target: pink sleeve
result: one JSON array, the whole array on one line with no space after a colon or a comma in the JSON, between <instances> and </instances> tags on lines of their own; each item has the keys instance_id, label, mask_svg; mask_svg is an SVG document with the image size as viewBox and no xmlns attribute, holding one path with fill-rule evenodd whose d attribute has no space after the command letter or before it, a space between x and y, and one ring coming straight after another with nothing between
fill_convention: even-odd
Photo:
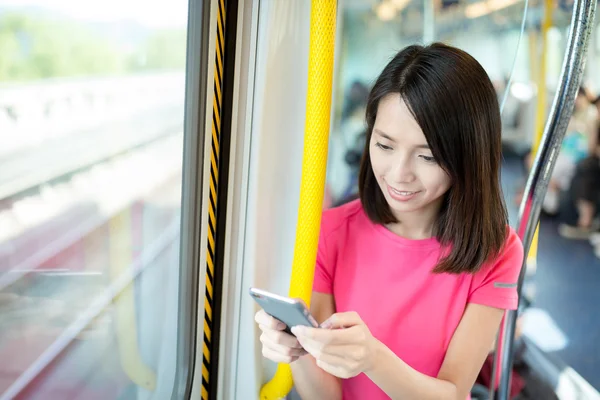
<instances>
[{"instance_id":1,"label":"pink sleeve","mask_svg":"<svg viewBox=\"0 0 600 400\"><path fill-rule=\"evenodd\" d=\"M524 253L522 244L516 232L511 228L504 248L497 259L489 267L485 267L474 276L471 286L468 302L484 305L497 308L515 310L518 305L517 285L519 273L522 265Z\"/></svg>"},{"instance_id":2,"label":"pink sleeve","mask_svg":"<svg viewBox=\"0 0 600 400\"><path fill-rule=\"evenodd\" d=\"M313 285L313 291L328 294L333 294L334 264L331 260L331 256L328 252L326 241L328 234L326 227L329 221L328 212L325 212L322 219L318 245L315 269Z\"/></svg>"}]
</instances>

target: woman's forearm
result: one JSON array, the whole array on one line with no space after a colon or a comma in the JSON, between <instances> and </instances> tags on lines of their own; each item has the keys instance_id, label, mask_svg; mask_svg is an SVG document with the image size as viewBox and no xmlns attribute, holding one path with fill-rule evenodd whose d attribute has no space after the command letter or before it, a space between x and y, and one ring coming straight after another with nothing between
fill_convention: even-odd
<instances>
[{"instance_id":1,"label":"woman's forearm","mask_svg":"<svg viewBox=\"0 0 600 400\"><path fill-rule=\"evenodd\" d=\"M310 355L305 355L293 363L291 365L295 388L302 399L313 400L342 400L341 384L340 379L326 372L317 366L314 358Z\"/></svg>"},{"instance_id":2,"label":"woman's forearm","mask_svg":"<svg viewBox=\"0 0 600 400\"><path fill-rule=\"evenodd\" d=\"M458 396L456 387L453 383L425 375L415 370L399 358L386 346L379 342L377 346L375 361L373 368L365 374L392 399L413 400L457 400Z\"/></svg>"}]
</instances>

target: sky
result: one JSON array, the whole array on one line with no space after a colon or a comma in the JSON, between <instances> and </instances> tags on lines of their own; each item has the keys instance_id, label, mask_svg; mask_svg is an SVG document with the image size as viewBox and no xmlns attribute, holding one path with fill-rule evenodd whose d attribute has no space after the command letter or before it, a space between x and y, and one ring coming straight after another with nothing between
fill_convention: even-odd
<instances>
[{"instance_id":1,"label":"sky","mask_svg":"<svg viewBox=\"0 0 600 400\"><path fill-rule=\"evenodd\" d=\"M95 0L0 0L0 8L5 9L33 6L65 14L82 21L112 21L124 19L132 19L146 26L154 28L171 27L184 27L187 22L187 14L188 0L105 0L101 1Z\"/></svg>"}]
</instances>

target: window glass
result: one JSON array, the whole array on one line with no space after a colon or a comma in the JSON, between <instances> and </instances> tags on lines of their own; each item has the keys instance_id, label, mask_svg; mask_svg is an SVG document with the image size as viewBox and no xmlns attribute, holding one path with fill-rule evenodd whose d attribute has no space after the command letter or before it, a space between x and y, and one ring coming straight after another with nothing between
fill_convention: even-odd
<instances>
[{"instance_id":1,"label":"window glass","mask_svg":"<svg viewBox=\"0 0 600 400\"><path fill-rule=\"evenodd\" d=\"M173 388L176 365L179 264L179 245L187 19L187 1L90 0L0 0L0 221L0 360L0 399L124 399L169 398Z\"/></svg>"}]
</instances>

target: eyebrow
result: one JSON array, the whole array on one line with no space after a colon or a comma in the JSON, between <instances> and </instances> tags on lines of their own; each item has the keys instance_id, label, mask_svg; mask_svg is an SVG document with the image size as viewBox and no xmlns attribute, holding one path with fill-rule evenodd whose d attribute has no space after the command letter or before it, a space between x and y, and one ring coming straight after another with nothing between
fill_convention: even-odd
<instances>
[{"instance_id":1,"label":"eyebrow","mask_svg":"<svg viewBox=\"0 0 600 400\"><path fill-rule=\"evenodd\" d=\"M395 142L395 140L387 134L384 132L376 128L372 131L380 136L390 141Z\"/></svg>"},{"instance_id":2,"label":"eyebrow","mask_svg":"<svg viewBox=\"0 0 600 400\"><path fill-rule=\"evenodd\" d=\"M372 131L376 134L392 142L396 142L393 138L384 132L376 128ZM415 148L424 149L430 149L430 147L429 145L425 143L426 144L420 144L415 146Z\"/></svg>"}]
</instances>

